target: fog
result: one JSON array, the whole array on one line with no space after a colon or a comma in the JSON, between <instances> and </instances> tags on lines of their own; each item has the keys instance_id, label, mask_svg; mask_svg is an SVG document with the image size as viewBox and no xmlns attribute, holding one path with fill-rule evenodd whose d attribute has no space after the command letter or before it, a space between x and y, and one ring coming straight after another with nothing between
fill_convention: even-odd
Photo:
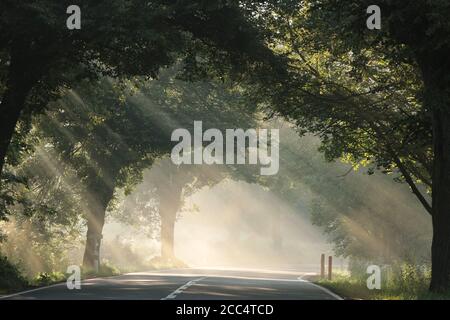
<instances>
[{"instance_id":1,"label":"fog","mask_svg":"<svg viewBox=\"0 0 450 320\"><path fill-rule=\"evenodd\" d=\"M186 176L172 176L184 184L181 204L175 225L174 250L176 258L186 266L210 268L239 268L318 271L321 253L334 256L334 268L343 269L349 264L347 258L364 258L369 261L388 263L405 260L423 263L429 261L429 248L431 241L431 221L406 185L394 182L391 176L379 174L368 176L364 168L348 172L349 165L338 162L326 163L318 150L318 139L309 136L301 138L291 129L286 127L281 138L290 148L290 167L283 152L287 145L281 145L280 173L282 184L272 182L271 189L262 185L271 184L263 180L261 184L245 182L241 176L245 175L246 169L233 179L229 174L222 174L211 166L203 165L200 171L189 172L195 179L185 183ZM111 203L103 233L101 260L124 271L140 271L156 268L155 259L161 255L161 232L157 196L151 189L168 180L166 172L157 172L163 165L158 163L144 172L144 181L126 196L122 190L116 190L116 199ZM82 217L72 224L72 229L51 227L54 237L48 232L40 236L39 216L32 218L12 219L1 224L8 238L2 245L2 251L19 263L28 275L57 269L64 270L68 264L81 264L86 232ZM144 195L144 205L139 208L132 204L124 211L124 205L139 194ZM198 183L198 175L214 176L213 183ZM45 163L55 163L48 153Z\"/></svg>"},{"instance_id":2,"label":"fog","mask_svg":"<svg viewBox=\"0 0 450 320\"><path fill-rule=\"evenodd\" d=\"M178 221L176 229L176 252L180 258L191 265L211 267L211 266L261 268L294 268L303 265L317 264L320 258L320 253L330 253L330 248L326 243L318 228L312 226L307 212L296 212L288 205L269 192L256 185L242 182L226 181L210 189L201 191L190 198L188 203L192 202L198 205L200 211L185 215Z\"/></svg>"},{"instance_id":3,"label":"fog","mask_svg":"<svg viewBox=\"0 0 450 320\"><path fill-rule=\"evenodd\" d=\"M365 167L348 172L348 165L337 162L328 164L317 150L318 140L310 136L301 138L289 129L283 136L293 139L298 152L295 160L297 172L286 172L296 183L291 199L280 198L275 187L271 190L258 184L226 179L212 186L205 186L185 198L176 222L174 248L176 257L189 266L205 267L252 268L288 270L296 269L317 271L321 253L335 257L335 268L345 268L348 262L346 257L361 258L378 263L393 263L398 261L429 262L429 247L431 243L431 222L427 214L405 184L394 182L393 177L378 173L368 176ZM142 232L142 225L131 227L117 223L111 218L105 228L104 255L108 256L108 242L120 239L131 246L146 262L160 255L158 222L152 240ZM317 224L317 212L316 203L321 203L319 215L323 221ZM283 170L283 159L279 168Z\"/></svg>"},{"instance_id":4,"label":"fog","mask_svg":"<svg viewBox=\"0 0 450 320\"><path fill-rule=\"evenodd\" d=\"M298 212L271 193L260 186L239 181L227 180L211 188L205 187L186 199L183 212L179 216L175 226L175 256L191 267L250 268L287 270L296 269L317 269L321 253L332 254L332 250L319 228L312 225L307 211ZM105 259L120 260L120 252L116 253L111 243L118 247L118 241L129 246L133 252L138 253L142 261L149 261L160 254L160 239L150 239L140 232L139 227L132 227L116 222L110 222L105 226L103 255ZM125 266L127 261L121 261Z\"/></svg>"}]
</instances>

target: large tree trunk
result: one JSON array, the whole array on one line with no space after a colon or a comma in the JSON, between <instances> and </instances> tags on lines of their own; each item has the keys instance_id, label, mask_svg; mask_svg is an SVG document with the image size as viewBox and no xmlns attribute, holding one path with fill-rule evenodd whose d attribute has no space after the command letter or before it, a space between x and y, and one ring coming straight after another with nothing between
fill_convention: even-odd
<instances>
[{"instance_id":1,"label":"large tree trunk","mask_svg":"<svg viewBox=\"0 0 450 320\"><path fill-rule=\"evenodd\" d=\"M277 208L277 212L275 212L272 216L271 231L272 245L274 250L280 254L282 253L283 241L282 233L281 228L281 213L279 205Z\"/></svg>"},{"instance_id":2,"label":"large tree trunk","mask_svg":"<svg viewBox=\"0 0 450 320\"><path fill-rule=\"evenodd\" d=\"M166 210L161 210L161 257L165 260L169 261L174 259L175 255L174 254L174 234L176 215L177 211L170 209L169 210L165 209Z\"/></svg>"},{"instance_id":3,"label":"large tree trunk","mask_svg":"<svg viewBox=\"0 0 450 320\"><path fill-rule=\"evenodd\" d=\"M431 53L426 57L421 60L421 67L423 74L425 89L425 106L432 116L433 136L433 149L434 157L433 162L432 185L432 221L433 229L432 252L432 277L430 286L430 290L434 292L444 292L450 290L450 62L448 58L450 50L444 49L440 51Z\"/></svg>"},{"instance_id":4,"label":"large tree trunk","mask_svg":"<svg viewBox=\"0 0 450 320\"><path fill-rule=\"evenodd\" d=\"M105 220L106 210L109 203L113 195L114 189L110 187L100 193L91 192L88 199L89 211L87 218L87 229L85 250L83 258L83 269L86 271L91 271L98 272L100 265L100 248L102 236L102 232Z\"/></svg>"},{"instance_id":5,"label":"large tree trunk","mask_svg":"<svg viewBox=\"0 0 450 320\"><path fill-rule=\"evenodd\" d=\"M23 53L17 50L12 51L10 64L8 72L8 79L6 85L6 89L0 101L0 175L3 171L3 169L7 152L18 121L25 104L26 99L35 84L36 84L40 77L40 72L30 66L30 61L26 61L27 57L23 57Z\"/></svg>"},{"instance_id":6,"label":"large tree trunk","mask_svg":"<svg viewBox=\"0 0 450 320\"><path fill-rule=\"evenodd\" d=\"M161 256L164 261L171 261L175 260L174 246L175 224L177 212L180 208L181 200L182 188L169 182L167 185L160 187L159 194L159 210L161 222Z\"/></svg>"},{"instance_id":7,"label":"large tree trunk","mask_svg":"<svg viewBox=\"0 0 450 320\"><path fill-rule=\"evenodd\" d=\"M83 269L86 271L92 271L97 273L99 271L100 263L100 248L102 236L102 230L104 221L100 222L97 220L92 219L88 219L87 227L88 227L86 238L86 242L84 254L83 259Z\"/></svg>"},{"instance_id":8,"label":"large tree trunk","mask_svg":"<svg viewBox=\"0 0 450 320\"><path fill-rule=\"evenodd\" d=\"M11 140L15 130L16 125L20 117L21 111L22 111L27 94L26 92L20 92L13 87L9 87L2 100L0 106L0 115L1 113L0 122L0 174L2 173L6 158L6 154L8 150Z\"/></svg>"},{"instance_id":9,"label":"large tree trunk","mask_svg":"<svg viewBox=\"0 0 450 320\"><path fill-rule=\"evenodd\" d=\"M432 277L430 289L435 292L444 292L450 290L450 115L449 107L443 108L436 108L433 111L434 159L433 178L433 191L432 195L433 207L432 223L433 227L432 256Z\"/></svg>"}]
</instances>

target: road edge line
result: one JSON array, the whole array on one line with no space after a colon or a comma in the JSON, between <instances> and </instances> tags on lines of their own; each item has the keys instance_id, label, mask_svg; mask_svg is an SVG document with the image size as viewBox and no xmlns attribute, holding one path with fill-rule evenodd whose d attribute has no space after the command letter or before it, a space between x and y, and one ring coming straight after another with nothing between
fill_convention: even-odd
<instances>
[{"instance_id":1,"label":"road edge line","mask_svg":"<svg viewBox=\"0 0 450 320\"><path fill-rule=\"evenodd\" d=\"M0 300L9 298L17 296L24 294L42 290L58 286L65 285L67 281L63 281L65 282L57 283L52 285L40 287L33 289L23 291L10 294L6 295L0 296Z\"/></svg>"},{"instance_id":2,"label":"road edge line","mask_svg":"<svg viewBox=\"0 0 450 320\"><path fill-rule=\"evenodd\" d=\"M67 280L61 281L63 282L52 284L53 285L44 286L32 289L18 292L5 295L0 295L0 300L9 298L17 296L24 294L33 292L58 286L63 285L67 283ZM102 279L106 279L115 278L131 274L147 273L149 271L145 271L141 272L130 272L122 274L112 276L102 277L96 277L84 279L81 280L81 283L92 280ZM175 268L175 269L168 268L166 269L156 270L158 271L162 271L179 270ZM180 270L186 269L188 268L180 268Z\"/></svg>"},{"instance_id":3,"label":"road edge line","mask_svg":"<svg viewBox=\"0 0 450 320\"><path fill-rule=\"evenodd\" d=\"M194 279L189 281L182 285L165 297L160 299L161 300L168 300L175 299L177 295L182 294L184 290L186 290L190 287L207 278L209 277L202 277L200 278Z\"/></svg>"},{"instance_id":4,"label":"road edge line","mask_svg":"<svg viewBox=\"0 0 450 320\"><path fill-rule=\"evenodd\" d=\"M331 296L338 300L345 300L345 299L337 294L326 288L310 281L306 280L303 279L303 276L302 276L297 279L301 282L305 282L313 286L318 288L324 292L325 292Z\"/></svg>"}]
</instances>

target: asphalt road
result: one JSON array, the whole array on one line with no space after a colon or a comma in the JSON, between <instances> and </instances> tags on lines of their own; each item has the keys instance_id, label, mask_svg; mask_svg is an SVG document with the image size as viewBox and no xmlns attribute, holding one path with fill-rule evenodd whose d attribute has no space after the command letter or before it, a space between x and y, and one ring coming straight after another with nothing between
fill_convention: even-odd
<instances>
[{"instance_id":1,"label":"asphalt road","mask_svg":"<svg viewBox=\"0 0 450 320\"><path fill-rule=\"evenodd\" d=\"M65 283L50 286L1 297L0 299L64 300L120 300L124 299L143 300L233 300L333 300L340 299L340 297L323 288L302 279L307 273L293 272L246 270L202 269L188 268L149 272L131 273L114 277L83 280L80 289L69 290Z\"/></svg>"}]
</instances>

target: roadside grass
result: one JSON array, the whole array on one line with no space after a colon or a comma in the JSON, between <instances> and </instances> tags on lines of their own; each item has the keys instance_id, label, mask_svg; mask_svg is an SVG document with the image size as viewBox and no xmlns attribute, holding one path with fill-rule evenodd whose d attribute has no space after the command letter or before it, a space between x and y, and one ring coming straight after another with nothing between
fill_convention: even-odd
<instances>
[{"instance_id":1,"label":"roadside grass","mask_svg":"<svg viewBox=\"0 0 450 320\"><path fill-rule=\"evenodd\" d=\"M181 268L185 268L189 266L181 260L176 258L167 259L159 256L158 256L151 259L150 264L154 269L166 269Z\"/></svg>"},{"instance_id":2,"label":"roadside grass","mask_svg":"<svg viewBox=\"0 0 450 320\"><path fill-rule=\"evenodd\" d=\"M36 287L47 286L67 281L67 280L70 275L59 271L55 271L53 272L43 272L38 274L32 279L28 280L28 287ZM101 264L98 272L92 271L82 271L81 276L81 280L102 277L107 277L119 275L121 274L121 271L117 268L108 264Z\"/></svg>"},{"instance_id":3,"label":"roadside grass","mask_svg":"<svg viewBox=\"0 0 450 320\"><path fill-rule=\"evenodd\" d=\"M37 287L46 286L66 281L67 277L65 273L59 272L43 272L38 274L33 278L29 280L28 281L28 286L31 287Z\"/></svg>"},{"instance_id":4,"label":"roadside grass","mask_svg":"<svg viewBox=\"0 0 450 320\"><path fill-rule=\"evenodd\" d=\"M446 294L436 294L428 292L429 277L413 277L409 278L394 276L386 281L382 281L381 289L368 290L366 282L367 278L352 276L348 273L343 273L339 272L334 274L332 280L322 279L318 277L310 280L332 291L346 299L367 300L450 300L450 292Z\"/></svg>"},{"instance_id":5,"label":"roadside grass","mask_svg":"<svg viewBox=\"0 0 450 320\"><path fill-rule=\"evenodd\" d=\"M97 272L93 270L82 270L82 273L81 278L84 279L96 278L101 277L105 277L116 276L121 274L125 272L107 261L103 261L100 265L98 270Z\"/></svg>"}]
</instances>

